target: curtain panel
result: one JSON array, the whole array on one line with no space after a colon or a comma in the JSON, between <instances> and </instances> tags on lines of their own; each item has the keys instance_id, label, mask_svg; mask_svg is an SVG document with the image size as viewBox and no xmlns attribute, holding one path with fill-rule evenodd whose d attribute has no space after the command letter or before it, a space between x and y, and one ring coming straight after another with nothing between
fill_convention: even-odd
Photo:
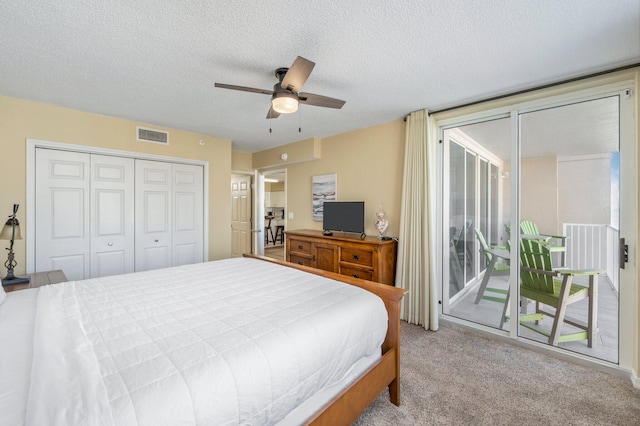
<instances>
[{"instance_id":1,"label":"curtain panel","mask_svg":"<svg viewBox=\"0 0 640 426\"><path fill-rule=\"evenodd\" d=\"M436 281L435 256L436 194L437 146L437 131L434 120L430 117L427 110L412 112L406 120L405 151L397 269L395 286L409 290L402 302L401 318L412 324L422 325L426 330L438 330L438 297Z\"/></svg>"}]
</instances>

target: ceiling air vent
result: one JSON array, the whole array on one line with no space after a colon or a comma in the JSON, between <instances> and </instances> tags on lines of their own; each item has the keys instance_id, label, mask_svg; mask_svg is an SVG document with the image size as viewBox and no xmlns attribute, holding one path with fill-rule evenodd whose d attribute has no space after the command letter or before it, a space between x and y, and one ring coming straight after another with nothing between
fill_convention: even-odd
<instances>
[{"instance_id":1,"label":"ceiling air vent","mask_svg":"<svg viewBox=\"0 0 640 426\"><path fill-rule=\"evenodd\" d=\"M137 141L157 143L167 145L169 144L169 133L152 129L136 126L137 134Z\"/></svg>"}]
</instances>

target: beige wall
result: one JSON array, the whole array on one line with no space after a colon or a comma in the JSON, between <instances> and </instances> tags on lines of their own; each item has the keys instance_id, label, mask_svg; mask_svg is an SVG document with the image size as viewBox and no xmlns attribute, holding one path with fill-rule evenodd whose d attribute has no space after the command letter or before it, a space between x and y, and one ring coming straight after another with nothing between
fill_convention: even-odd
<instances>
[{"instance_id":1,"label":"beige wall","mask_svg":"<svg viewBox=\"0 0 640 426\"><path fill-rule=\"evenodd\" d=\"M252 160L252 153L245 152L241 151L236 151L232 151L231 166L232 170L240 172L243 171L253 171Z\"/></svg>"},{"instance_id":2,"label":"beige wall","mask_svg":"<svg viewBox=\"0 0 640 426\"><path fill-rule=\"evenodd\" d=\"M231 142L227 140L94 114L23 100L0 96L0 157L2 161L2 183L0 187L0 215L8 216L14 203L21 204L18 216L20 223L26 225L26 212L31 206L26 205L26 139L35 139L167 156L209 161L209 260L230 257L230 226L220 226L220 222L229 224L230 211ZM136 141L136 125L170 132L170 146ZM25 239L15 243L17 265L16 273L25 273Z\"/></svg>"},{"instance_id":3,"label":"beige wall","mask_svg":"<svg viewBox=\"0 0 640 426\"><path fill-rule=\"evenodd\" d=\"M285 189L285 183L283 182L265 182L265 192L276 192L281 191L282 193Z\"/></svg>"},{"instance_id":4,"label":"beige wall","mask_svg":"<svg viewBox=\"0 0 640 426\"><path fill-rule=\"evenodd\" d=\"M295 163L312 161L320 158L322 140L319 138L310 138L255 153L252 155L252 168L259 169L280 168L286 165ZM285 159L283 159L283 154L286 154Z\"/></svg>"},{"instance_id":5,"label":"beige wall","mask_svg":"<svg viewBox=\"0 0 640 426\"><path fill-rule=\"evenodd\" d=\"M521 163L521 219L533 221L537 225L539 232L556 235L563 230L559 229L558 214L558 184L557 161L555 157L549 158L523 159Z\"/></svg>"},{"instance_id":6,"label":"beige wall","mask_svg":"<svg viewBox=\"0 0 640 426\"><path fill-rule=\"evenodd\" d=\"M339 201L365 201L365 234L374 236L378 234L374 226L375 214L382 201L390 224L386 235L397 236L399 231L399 225L404 147L405 123L401 119L392 122L322 139L318 150L317 140L312 144L307 142L304 154L300 149L300 143L295 145L296 150L291 150L288 145L267 152L254 154L254 162L273 163L278 152L294 153L288 157L296 163L277 166L287 168L287 213L293 213L293 219L288 219L287 229L322 229L322 223L313 221L311 196L312 176L322 174L337 173L337 197ZM314 160L299 162L301 158L308 158L313 151ZM262 154L266 155L267 159L261 160Z\"/></svg>"},{"instance_id":7,"label":"beige wall","mask_svg":"<svg viewBox=\"0 0 640 426\"><path fill-rule=\"evenodd\" d=\"M558 190L559 224L568 223L599 224L610 224L612 219L611 214L611 155L594 157L566 159L560 159L558 163L558 180L560 184Z\"/></svg>"},{"instance_id":8,"label":"beige wall","mask_svg":"<svg viewBox=\"0 0 640 426\"><path fill-rule=\"evenodd\" d=\"M535 222L540 232L546 234L563 235L563 223L609 224L611 219L610 196L611 198L610 157L560 159L548 158L524 159L521 163L521 219Z\"/></svg>"}]
</instances>

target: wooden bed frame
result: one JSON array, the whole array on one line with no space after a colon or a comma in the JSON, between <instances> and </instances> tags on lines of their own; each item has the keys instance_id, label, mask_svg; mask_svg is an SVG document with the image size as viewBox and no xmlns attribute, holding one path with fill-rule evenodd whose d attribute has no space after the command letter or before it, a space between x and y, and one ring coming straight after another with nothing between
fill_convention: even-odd
<instances>
[{"instance_id":1,"label":"wooden bed frame","mask_svg":"<svg viewBox=\"0 0 640 426\"><path fill-rule=\"evenodd\" d=\"M400 405L400 301L408 291L387 285L300 265L246 253L244 256L258 259L297 269L339 281L362 288L375 294L383 300L388 314L389 323L386 337L382 347L382 358L311 418L307 421L306 425L350 425L378 396L385 388L389 387L390 401L396 405Z\"/></svg>"}]
</instances>

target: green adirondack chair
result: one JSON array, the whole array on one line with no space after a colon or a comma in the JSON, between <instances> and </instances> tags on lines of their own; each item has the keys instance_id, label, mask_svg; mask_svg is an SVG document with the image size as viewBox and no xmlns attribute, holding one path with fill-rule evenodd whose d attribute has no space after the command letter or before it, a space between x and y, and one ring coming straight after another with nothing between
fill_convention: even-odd
<instances>
[{"instance_id":1,"label":"green adirondack chair","mask_svg":"<svg viewBox=\"0 0 640 426\"><path fill-rule=\"evenodd\" d=\"M550 246L537 240L522 238L520 255L521 263L521 281L520 296L536 301L536 313L520 315L519 321L522 326L547 336L549 345L556 345L560 342L564 342L588 339L588 346L591 347L597 330L597 277L603 271L587 269L583 270L571 270L564 268L556 269L552 268ZM589 299L587 324L566 317L567 306L586 298ZM577 332L562 335L561 330L564 322L582 330ZM573 283L573 278L580 275L589 277L589 286L587 287ZM551 330L541 327L539 323L546 316L554 318ZM554 312L549 312L540 308L542 304L554 308Z\"/></svg>"},{"instance_id":2,"label":"green adirondack chair","mask_svg":"<svg viewBox=\"0 0 640 426\"><path fill-rule=\"evenodd\" d=\"M496 249L504 251L508 253L509 249L505 246L489 246L486 241L482 233L478 228L474 228L475 234L480 246L480 250L484 255L487 261L487 266L483 280L481 283L475 302L476 305L483 299L502 303L506 303L506 298L507 290L488 287L487 286L490 276L509 275L510 269L509 264L505 262L500 262L497 258L492 263L492 261L496 255L491 252ZM484 295L485 291L501 295L503 297L498 297L491 295Z\"/></svg>"},{"instance_id":3,"label":"green adirondack chair","mask_svg":"<svg viewBox=\"0 0 640 426\"><path fill-rule=\"evenodd\" d=\"M545 243L548 247L551 253L561 253L561 265L565 265L566 241L568 237L548 234L541 234L538 229L536 223L528 220L521 220L520 227L522 238L535 239Z\"/></svg>"}]
</instances>

